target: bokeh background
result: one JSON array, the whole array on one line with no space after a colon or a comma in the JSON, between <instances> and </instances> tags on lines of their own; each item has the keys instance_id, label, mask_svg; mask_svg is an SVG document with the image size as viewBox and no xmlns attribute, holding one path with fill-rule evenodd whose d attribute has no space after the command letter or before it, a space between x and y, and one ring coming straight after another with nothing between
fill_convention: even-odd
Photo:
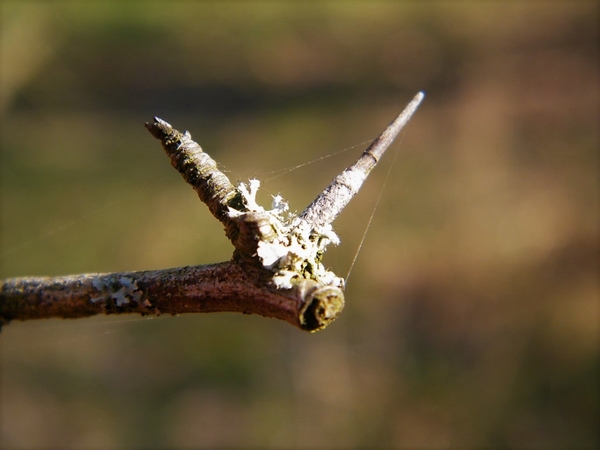
<instances>
[{"instance_id":1,"label":"bokeh background","mask_svg":"<svg viewBox=\"0 0 600 450\"><path fill-rule=\"evenodd\" d=\"M152 319L108 317L11 323L1 331L1 445L6 448L508 448L597 448L599 407L598 158L598 3L592 1L454 2L192 2L188 1L70 2L3 1L1 8L1 277L154 269L227 260L232 250L219 225L173 169L160 146L142 126L155 115L190 133L235 181L262 178L262 202L269 205L270 195L280 193L299 211L376 136L420 89L428 93L424 104L365 187L336 223L343 245L329 251L324 262L342 276L347 272L394 155L398 151L371 227L348 283L345 313L325 331L309 335L276 320L232 314L195 315ZM281 170L354 147L273 179Z\"/></svg>"}]
</instances>

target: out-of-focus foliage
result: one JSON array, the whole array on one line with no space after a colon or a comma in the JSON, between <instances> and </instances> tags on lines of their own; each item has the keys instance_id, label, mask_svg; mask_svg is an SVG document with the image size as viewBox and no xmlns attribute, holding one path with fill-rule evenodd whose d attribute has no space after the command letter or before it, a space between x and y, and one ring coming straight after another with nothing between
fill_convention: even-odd
<instances>
[{"instance_id":1,"label":"out-of-focus foliage","mask_svg":"<svg viewBox=\"0 0 600 450\"><path fill-rule=\"evenodd\" d=\"M256 176L263 180L263 202L279 192L300 210L367 144L276 178L272 171L301 164L374 138L420 89L428 95L399 143L336 224L343 246L328 253L325 260L342 276L348 268L396 148L398 153L371 229L348 284L346 312L325 331L311 336L274 320L230 314L147 319L101 317L70 322L57 320L10 324L1 332L1 444L8 448L364 448L368 447L447 448L589 448L597 446L598 393L598 4L594 2L54 2L4 1L1 15L2 217L1 277L147 269L213 262L229 259L231 249L222 231L141 125L156 115L191 133L236 181Z\"/></svg>"}]
</instances>

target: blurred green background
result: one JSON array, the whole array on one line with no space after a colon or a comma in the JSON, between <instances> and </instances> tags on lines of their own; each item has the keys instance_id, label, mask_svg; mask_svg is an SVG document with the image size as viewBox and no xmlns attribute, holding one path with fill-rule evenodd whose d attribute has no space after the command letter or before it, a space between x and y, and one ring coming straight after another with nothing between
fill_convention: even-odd
<instances>
[{"instance_id":1,"label":"blurred green background","mask_svg":"<svg viewBox=\"0 0 600 450\"><path fill-rule=\"evenodd\" d=\"M395 151L399 150L369 234L348 283L345 313L326 330L311 336L276 320L232 314L195 315L152 319L109 317L12 323L1 331L1 444L6 448L490 448L596 448L599 443L598 122L598 2L192 2L188 1L66 2L3 1L1 8L1 146L1 277L154 269L227 260L232 250L220 227L169 163L160 146L142 126L155 115L190 133L235 181L262 178L262 202L269 205L269 194L281 193L295 210L302 210L328 182L377 136L419 89L428 93L423 106L358 196L335 223L343 245L329 251L324 262L341 276L347 272ZM354 146L351 150L272 179L275 172Z\"/></svg>"}]
</instances>

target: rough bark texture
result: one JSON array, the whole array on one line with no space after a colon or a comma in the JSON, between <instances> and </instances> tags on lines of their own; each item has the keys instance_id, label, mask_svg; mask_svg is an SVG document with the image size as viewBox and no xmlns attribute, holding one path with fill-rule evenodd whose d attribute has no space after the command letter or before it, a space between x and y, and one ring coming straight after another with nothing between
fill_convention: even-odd
<instances>
[{"instance_id":1,"label":"rough bark texture","mask_svg":"<svg viewBox=\"0 0 600 450\"><path fill-rule=\"evenodd\" d=\"M148 315L231 311L277 318L309 331L315 331L324 327L337 316L343 307L343 294L341 289L320 286L311 280L305 280L292 289L280 290L271 285L265 279L270 273L250 269L234 262L227 262L212 265L185 267L163 270L101 274L88 274L50 278L45 277L19 278L4 281L0 287L2 321L56 317L73 318L104 314L137 313Z\"/></svg>"},{"instance_id":2,"label":"rough bark texture","mask_svg":"<svg viewBox=\"0 0 600 450\"><path fill-rule=\"evenodd\" d=\"M217 264L148 271L105 274L87 274L53 278L39 277L16 278L0 281L0 326L16 319L23 320L54 317L73 318L102 314L134 313L147 314L173 314L228 311L256 314L284 320L304 330L315 331L323 329L339 315L344 307L343 280L323 267L320 260L328 244L340 242L330 225L360 188L363 182L423 99L420 92L401 114L363 154L358 161L337 177L298 218L287 213L287 205L281 198L267 211L256 203L257 179L235 187L217 165L186 132L180 133L163 120L156 118L146 126L152 135L160 140L173 165L194 189L213 215L224 225L226 234L234 246L232 261Z\"/></svg>"},{"instance_id":3,"label":"rough bark texture","mask_svg":"<svg viewBox=\"0 0 600 450\"><path fill-rule=\"evenodd\" d=\"M174 129L167 122L155 117L153 122L146 123L146 127L154 137L160 140L166 153L171 159L172 166L179 171L187 183L191 185L197 193L201 201L207 205L210 211L225 227L226 234L234 245L238 234L237 224L228 216L229 208L243 209L243 199L241 193L231 183L227 176L217 168L217 163L193 140L188 132L182 133Z\"/></svg>"}]
</instances>

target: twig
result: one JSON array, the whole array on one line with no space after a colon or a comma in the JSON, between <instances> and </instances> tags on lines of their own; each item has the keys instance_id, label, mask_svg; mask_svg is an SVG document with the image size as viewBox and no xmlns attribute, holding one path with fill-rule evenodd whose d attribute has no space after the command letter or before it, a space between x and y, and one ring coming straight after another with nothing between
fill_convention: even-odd
<instances>
[{"instance_id":1,"label":"twig","mask_svg":"<svg viewBox=\"0 0 600 450\"><path fill-rule=\"evenodd\" d=\"M155 116L153 123L146 123L146 127L154 137L160 140L166 153L171 159L172 166L179 171L187 183L191 185L197 193L201 201L207 205L211 213L225 226L226 234L234 244L237 238L238 227L229 215L229 208L243 209L243 199L240 191L233 186L227 176L217 168L217 163L193 140L188 132L182 133L172 128L171 125Z\"/></svg>"},{"instance_id":2,"label":"twig","mask_svg":"<svg viewBox=\"0 0 600 450\"><path fill-rule=\"evenodd\" d=\"M231 312L254 313L287 321L296 326L311 331L318 329L336 316L343 305L343 297L334 289L319 286L315 283L305 283L303 292L296 290L279 290L265 282L257 271L250 271L235 262L225 262L220 264L149 271L102 274L89 274L50 278L44 277L10 279L2 283L2 318L6 321L13 319L28 319L52 317L75 318L103 314L135 313L148 314L174 314L208 312Z\"/></svg>"},{"instance_id":3,"label":"twig","mask_svg":"<svg viewBox=\"0 0 600 450\"><path fill-rule=\"evenodd\" d=\"M233 260L219 264L150 271L78 275L63 277L12 278L0 282L0 326L16 319L23 320L52 317L75 318L101 314L135 313L146 314L234 311L282 319L304 330L316 331L324 328L340 314L344 305L343 280L320 264L327 245L340 242L332 229L332 222L361 187L363 182L423 99L420 92L401 114L363 154L360 159L337 177L298 218L287 212L287 205L280 196L275 197L271 210L266 210L257 204L255 198L260 183L256 180L235 187L187 132L181 133L159 118L145 125L153 136L160 140L172 164L195 190L214 216L224 225L226 234L234 246Z\"/></svg>"},{"instance_id":4,"label":"twig","mask_svg":"<svg viewBox=\"0 0 600 450\"><path fill-rule=\"evenodd\" d=\"M408 122L424 98L424 94L420 91L402 112L370 146L366 149L358 160L335 178L332 182L301 214L299 217L315 227L331 224L360 189L369 174L379 161L387 149Z\"/></svg>"}]
</instances>

